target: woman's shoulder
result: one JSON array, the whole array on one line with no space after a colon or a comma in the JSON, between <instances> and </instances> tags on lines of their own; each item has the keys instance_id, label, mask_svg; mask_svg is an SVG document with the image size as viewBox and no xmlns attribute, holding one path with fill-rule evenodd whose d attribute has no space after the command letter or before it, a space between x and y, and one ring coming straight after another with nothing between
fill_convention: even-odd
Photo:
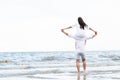
<instances>
[{"instance_id":1,"label":"woman's shoulder","mask_svg":"<svg viewBox=\"0 0 120 80\"><path fill-rule=\"evenodd\" d=\"M89 26L87 24L85 27L86 30L89 30Z\"/></svg>"},{"instance_id":2,"label":"woman's shoulder","mask_svg":"<svg viewBox=\"0 0 120 80\"><path fill-rule=\"evenodd\" d=\"M80 25L76 23L71 26L73 28L78 28L79 26Z\"/></svg>"}]
</instances>

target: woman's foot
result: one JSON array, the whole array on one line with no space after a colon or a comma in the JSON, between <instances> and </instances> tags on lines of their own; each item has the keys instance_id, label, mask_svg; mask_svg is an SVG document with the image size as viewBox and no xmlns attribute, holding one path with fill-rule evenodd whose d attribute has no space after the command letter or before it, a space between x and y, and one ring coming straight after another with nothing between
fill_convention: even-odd
<instances>
[{"instance_id":1,"label":"woman's foot","mask_svg":"<svg viewBox=\"0 0 120 80\"><path fill-rule=\"evenodd\" d=\"M86 75L86 69L84 72L84 75Z\"/></svg>"}]
</instances>

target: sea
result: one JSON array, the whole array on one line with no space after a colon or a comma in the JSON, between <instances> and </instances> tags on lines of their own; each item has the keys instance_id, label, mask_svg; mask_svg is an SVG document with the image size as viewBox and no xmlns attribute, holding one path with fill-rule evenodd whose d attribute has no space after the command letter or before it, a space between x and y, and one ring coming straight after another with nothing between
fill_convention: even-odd
<instances>
[{"instance_id":1,"label":"sea","mask_svg":"<svg viewBox=\"0 0 120 80\"><path fill-rule=\"evenodd\" d=\"M80 74L77 73L76 65L75 52L73 51L46 51L42 52L0 52L0 80L120 80L120 51L86 51L85 56L86 54L87 70L86 74L83 73L82 61L80 61Z\"/></svg>"}]
</instances>

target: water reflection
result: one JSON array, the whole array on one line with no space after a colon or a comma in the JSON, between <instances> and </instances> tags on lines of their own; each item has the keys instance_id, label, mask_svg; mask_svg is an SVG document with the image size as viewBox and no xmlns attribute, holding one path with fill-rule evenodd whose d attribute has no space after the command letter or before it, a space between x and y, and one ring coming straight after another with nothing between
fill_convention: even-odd
<instances>
[{"instance_id":1,"label":"water reflection","mask_svg":"<svg viewBox=\"0 0 120 80\"><path fill-rule=\"evenodd\" d=\"M86 80L86 75L83 75L83 79L81 79L80 73L78 73L77 78L77 80Z\"/></svg>"}]
</instances>

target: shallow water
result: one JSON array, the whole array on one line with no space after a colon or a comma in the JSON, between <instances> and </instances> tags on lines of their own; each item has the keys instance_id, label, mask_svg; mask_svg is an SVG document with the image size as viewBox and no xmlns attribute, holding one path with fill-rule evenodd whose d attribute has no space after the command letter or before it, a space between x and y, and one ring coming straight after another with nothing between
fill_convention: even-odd
<instances>
[{"instance_id":1,"label":"shallow water","mask_svg":"<svg viewBox=\"0 0 120 80\"><path fill-rule=\"evenodd\" d=\"M56 52L54 51L52 52L6 52L0 53L0 80L39 80L100 80L120 80L120 59L120 51L92 51L86 52L87 64L87 72L86 76L83 75L83 71L82 64L81 65L81 72L80 76L78 76L76 68L75 59L75 53L71 51L68 51L64 52L60 51Z\"/></svg>"}]
</instances>

